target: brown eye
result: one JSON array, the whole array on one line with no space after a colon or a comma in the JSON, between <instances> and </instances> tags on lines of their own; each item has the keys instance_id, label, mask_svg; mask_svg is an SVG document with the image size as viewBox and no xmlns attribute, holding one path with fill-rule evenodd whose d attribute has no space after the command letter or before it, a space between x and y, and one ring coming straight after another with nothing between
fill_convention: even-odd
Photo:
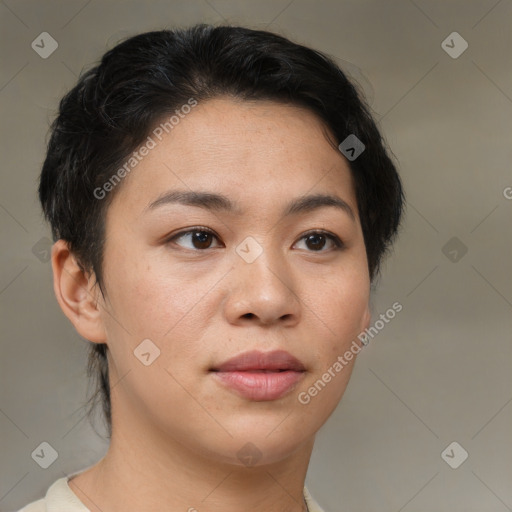
<instances>
[{"instance_id":1,"label":"brown eye","mask_svg":"<svg viewBox=\"0 0 512 512\"><path fill-rule=\"evenodd\" d=\"M326 238L325 235L319 234L311 234L306 237L306 244L310 249L315 250L320 250L324 247L326 242Z\"/></svg>"},{"instance_id":2,"label":"brown eye","mask_svg":"<svg viewBox=\"0 0 512 512\"><path fill-rule=\"evenodd\" d=\"M311 232L303 236L300 240L300 242L304 241L304 244L309 252L327 252L329 249L329 244L331 249L343 248L343 244L340 239L336 236L332 234L326 233L319 231L314 231L316 232ZM327 246L327 249L323 249Z\"/></svg>"},{"instance_id":3,"label":"brown eye","mask_svg":"<svg viewBox=\"0 0 512 512\"><path fill-rule=\"evenodd\" d=\"M196 231L192 233L192 243L195 248L200 249L205 249L210 247L212 242L213 237L211 233L203 231Z\"/></svg>"},{"instance_id":4,"label":"brown eye","mask_svg":"<svg viewBox=\"0 0 512 512\"><path fill-rule=\"evenodd\" d=\"M215 239L218 240L217 236L212 231L203 229L191 229L193 230L184 231L177 234L170 239L169 242L173 242L187 249L198 250L203 250L215 247L212 243ZM184 241L187 243L179 243L179 241Z\"/></svg>"}]
</instances>

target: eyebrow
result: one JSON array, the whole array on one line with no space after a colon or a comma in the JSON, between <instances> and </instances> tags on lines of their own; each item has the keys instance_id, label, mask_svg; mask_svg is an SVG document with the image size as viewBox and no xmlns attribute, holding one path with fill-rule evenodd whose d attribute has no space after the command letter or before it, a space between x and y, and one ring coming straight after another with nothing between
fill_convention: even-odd
<instances>
[{"instance_id":1,"label":"eyebrow","mask_svg":"<svg viewBox=\"0 0 512 512\"><path fill-rule=\"evenodd\" d=\"M199 207L212 211L225 212L241 215L242 211L240 207L226 196L214 193L195 191L183 191L175 190L164 193L146 207L145 211L153 210L159 207L170 204L180 204ZM336 196L328 194L315 194L305 196L292 200L286 207L283 213L283 217L309 212L325 207L333 207L343 211L355 222L356 218L354 212L348 203Z\"/></svg>"}]
</instances>

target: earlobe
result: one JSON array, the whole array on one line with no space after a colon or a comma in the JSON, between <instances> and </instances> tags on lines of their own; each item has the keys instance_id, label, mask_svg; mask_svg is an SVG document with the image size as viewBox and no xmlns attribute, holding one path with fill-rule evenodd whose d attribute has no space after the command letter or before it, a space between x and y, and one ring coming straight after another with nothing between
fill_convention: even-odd
<instances>
[{"instance_id":1,"label":"earlobe","mask_svg":"<svg viewBox=\"0 0 512 512\"><path fill-rule=\"evenodd\" d=\"M54 289L58 303L64 313L72 323L79 334L87 340L97 343L106 343L106 336L99 301L99 292L98 287L94 285L94 275L87 275L80 267L75 257L70 251L67 243L63 240L59 240L53 245L51 258L52 264Z\"/></svg>"}]
</instances>

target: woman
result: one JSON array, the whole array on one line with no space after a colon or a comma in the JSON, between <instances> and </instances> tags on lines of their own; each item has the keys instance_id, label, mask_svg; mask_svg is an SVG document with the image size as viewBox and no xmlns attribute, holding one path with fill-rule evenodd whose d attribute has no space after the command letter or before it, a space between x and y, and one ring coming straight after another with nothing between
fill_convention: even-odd
<instances>
[{"instance_id":1,"label":"woman","mask_svg":"<svg viewBox=\"0 0 512 512\"><path fill-rule=\"evenodd\" d=\"M304 485L315 436L342 398L370 318L369 297L382 257L396 234L401 218L403 196L400 180L367 107L345 75L327 56L271 33L239 27L199 25L186 30L149 32L130 38L106 53L100 64L83 75L61 102L40 180L39 196L54 237L52 260L55 293L60 306L80 335L91 342L89 372L96 379L111 442L107 454L97 464L55 481L44 498L25 507L24 512L47 510L122 512L150 510L226 511L321 511Z\"/></svg>"}]
</instances>

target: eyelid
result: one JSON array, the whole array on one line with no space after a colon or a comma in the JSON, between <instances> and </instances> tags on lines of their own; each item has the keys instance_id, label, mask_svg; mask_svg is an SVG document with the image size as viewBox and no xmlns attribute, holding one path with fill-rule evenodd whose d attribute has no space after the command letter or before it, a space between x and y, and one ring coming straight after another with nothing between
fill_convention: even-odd
<instances>
[{"instance_id":1,"label":"eyelid","mask_svg":"<svg viewBox=\"0 0 512 512\"><path fill-rule=\"evenodd\" d=\"M169 243L176 239L188 234L196 232L207 232L213 235L220 243L220 238L218 234L213 230L205 226L201 226L197 225L199 226L194 226L184 229L163 238L164 243Z\"/></svg>"}]
</instances>

